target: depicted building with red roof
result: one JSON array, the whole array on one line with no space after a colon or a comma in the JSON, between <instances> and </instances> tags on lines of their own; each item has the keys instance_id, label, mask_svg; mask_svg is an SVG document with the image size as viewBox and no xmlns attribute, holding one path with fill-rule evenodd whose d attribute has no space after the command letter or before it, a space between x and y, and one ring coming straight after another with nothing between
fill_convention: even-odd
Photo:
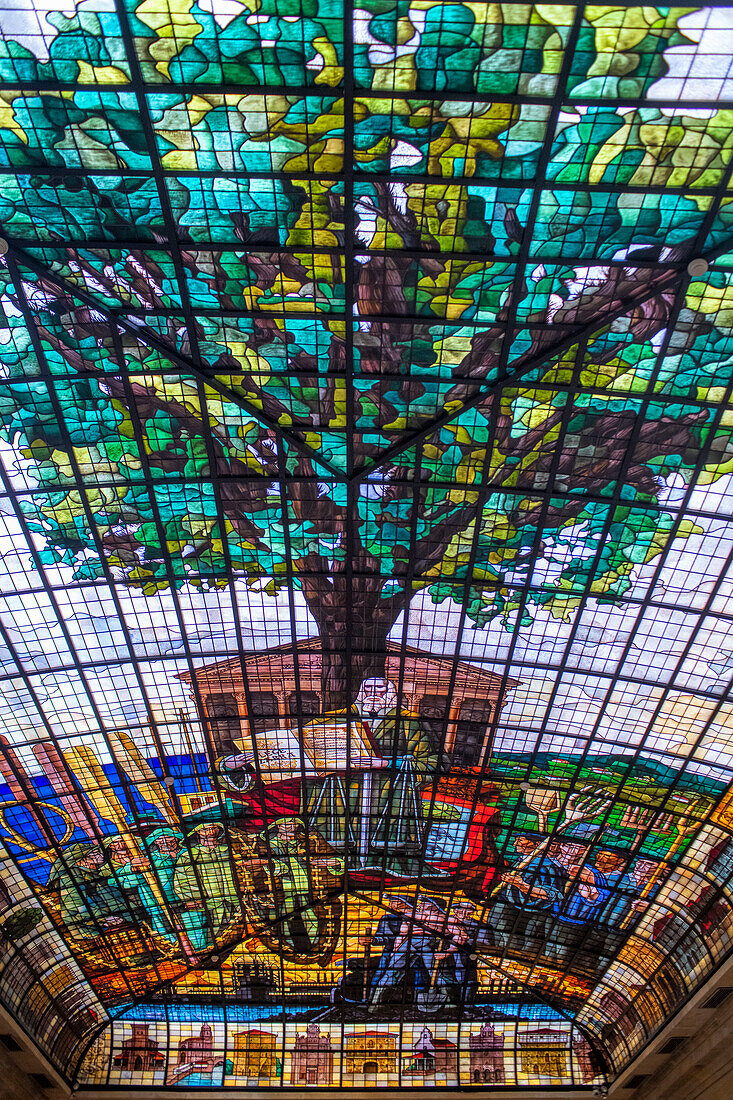
<instances>
[{"instance_id":1,"label":"depicted building with red roof","mask_svg":"<svg viewBox=\"0 0 733 1100\"><path fill-rule=\"evenodd\" d=\"M145 1023L133 1023L132 1028L132 1033L130 1038L121 1041L121 1052L113 1057L113 1065L127 1071L144 1071L154 1069L163 1063L164 1059L163 1053L159 1052L158 1043L152 1040L149 1035L150 1024Z\"/></svg>"},{"instance_id":2,"label":"depicted building with red roof","mask_svg":"<svg viewBox=\"0 0 733 1100\"><path fill-rule=\"evenodd\" d=\"M306 721L322 713L321 661L320 639L316 638L280 647L200 667L194 673L180 672L180 680L190 685L215 757L237 751L236 740L259 731L296 724L299 715ZM506 700L506 693L519 683L467 662L388 642L384 664L385 676L402 698L406 710L420 716L424 725L442 740L445 734L445 749L458 767L475 767L482 762L489 747L491 725Z\"/></svg>"},{"instance_id":3,"label":"depicted building with red roof","mask_svg":"<svg viewBox=\"0 0 733 1100\"><path fill-rule=\"evenodd\" d=\"M402 1072L409 1074L423 1074L444 1073L448 1075L457 1075L458 1067L457 1049L455 1044L446 1038L435 1037L433 1031L428 1027L424 1025L411 1053L405 1056L405 1064Z\"/></svg>"}]
</instances>

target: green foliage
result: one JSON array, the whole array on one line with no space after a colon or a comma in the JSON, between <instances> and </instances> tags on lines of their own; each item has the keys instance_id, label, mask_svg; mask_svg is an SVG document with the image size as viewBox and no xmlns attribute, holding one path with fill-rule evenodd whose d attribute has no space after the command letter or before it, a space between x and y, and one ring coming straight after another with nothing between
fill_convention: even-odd
<instances>
[{"instance_id":1,"label":"green foliage","mask_svg":"<svg viewBox=\"0 0 733 1100\"><path fill-rule=\"evenodd\" d=\"M565 91L602 102L560 115L525 269L516 268L550 110L535 104L471 102L472 93L554 94L574 8L529 4L521 25L504 5L370 0L356 39L353 149L345 147L341 8L323 0L266 2L221 21L187 0L171 0L169 13L145 0L130 10L167 192L162 203L115 14L49 15L48 57L34 56L27 41L4 41L0 78L77 81L74 92L3 92L0 102L1 157L18 171L0 182L0 216L9 234L38 239L35 257L106 304L140 314L163 341L187 354L192 336L207 367L238 399L229 401L141 342L124 338L126 381L121 381L108 325L73 297L24 272L50 377L43 378L11 286L2 298L11 326L4 334L0 411L5 437L17 443L43 491L23 505L51 560L63 560L82 578L109 570L148 593L172 584L223 585L233 569L255 584L300 585L325 630L328 591L305 577L343 573L351 521L356 589L364 617L388 628L415 590L429 588L434 600L467 600L471 621L516 623L520 587L529 582L529 603L566 618L586 589L611 600L627 590L633 569L659 555L671 535L690 532L656 503L660 482L674 472L689 478L704 445L712 445L704 479L729 471L733 460L727 428L711 428L733 361L733 291L723 270L693 283L670 353L657 372L658 336L669 318L670 300L640 269L605 266L631 248L687 246L703 223L709 200L698 192L719 182L731 153L731 113L722 109L702 118L652 107L616 110L624 96L641 97L665 70L664 50L685 41L676 24L684 9L588 7ZM598 319L588 342L471 409L463 404L497 376L505 338L511 361L539 354L548 332ZM359 317L344 316L346 204L356 217L354 278ZM283 461L291 480L284 512L274 436L257 421L260 409L286 433ZM386 465L381 455L448 411L456 418ZM653 309L604 325L603 316L646 288ZM165 238L167 203L183 247L184 295ZM353 498L325 464L345 475L370 471ZM729 208L722 207L710 228L712 242L728 232ZM353 196L342 179L345 156L354 159ZM190 304L198 332L183 335L181 316ZM540 544L543 555L531 579L526 567ZM287 434L312 450L312 460L287 442ZM439 97L445 90L468 93L465 102ZM353 342L353 371L344 373L344 356ZM513 311L521 328L505 332ZM686 187L685 197L658 185ZM140 247L115 245L134 236Z\"/></svg>"}]
</instances>

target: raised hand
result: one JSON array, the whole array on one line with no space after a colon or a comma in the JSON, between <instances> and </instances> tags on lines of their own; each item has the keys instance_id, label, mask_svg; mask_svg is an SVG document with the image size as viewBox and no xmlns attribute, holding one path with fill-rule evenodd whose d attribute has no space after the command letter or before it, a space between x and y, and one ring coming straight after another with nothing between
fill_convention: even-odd
<instances>
[{"instance_id":1,"label":"raised hand","mask_svg":"<svg viewBox=\"0 0 733 1100\"><path fill-rule=\"evenodd\" d=\"M558 831L569 825L592 819L610 807L612 799L604 795L599 795L590 787L584 787L568 796L563 811L563 816L558 825Z\"/></svg>"}]
</instances>

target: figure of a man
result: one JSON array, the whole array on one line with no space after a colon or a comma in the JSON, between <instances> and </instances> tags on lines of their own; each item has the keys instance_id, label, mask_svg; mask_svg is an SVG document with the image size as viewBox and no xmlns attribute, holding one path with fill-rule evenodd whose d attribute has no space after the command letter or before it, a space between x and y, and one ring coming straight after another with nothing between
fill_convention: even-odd
<instances>
[{"instance_id":1,"label":"figure of a man","mask_svg":"<svg viewBox=\"0 0 733 1100\"><path fill-rule=\"evenodd\" d=\"M267 865L274 879L272 893L276 900L276 914L292 946L300 953L309 954L319 939L318 919L314 911L304 841L304 824L299 818L280 818L262 835L263 847L268 855ZM282 898L281 904L277 903L278 892Z\"/></svg>"},{"instance_id":2,"label":"figure of a man","mask_svg":"<svg viewBox=\"0 0 733 1100\"><path fill-rule=\"evenodd\" d=\"M432 899L425 897L416 899L384 896L392 912L381 919L373 942L383 944L383 952L370 984L367 1009L371 1013L377 1012L383 1002L391 1000L408 979L411 983L412 998L418 1009L425 1010L431 1002L431 992L435 984L436 952L439 942L431 926L445 920L445 914ZM406 994L404 990L399 1000Z\"/></svg>"},{"instance_id":3,"label":"figure of a man","mask_svg":"<svg viewBox=\"0 0 733 1100\"><path fill-rule=\"evenodd\" d=\"M644 858L638 858L624 871L626 860L618 853L600 851L596 856L595 865L605 876L611 893L609 898L598 915L598 922L615 930L628 926L629 922L628 918L633 915L640 916L648 907L655 890L646 898L640 897L658 868L658 862Z\"/></svg>"},{"instance_id":4,"label":"figure of a man","mask_svg":"<svg viewBox=\"0 0 733 1100\"><path fill-rule=\"evenodd\" d=\"M136 852L124 837L118 836L111 839L105 844L113 877L127 896L132 911L139 919L144 920L157 935L172 943L178 943L165 909L160 903L161 894L154 889L154 879L150 860Z\"/></svg>"},{"instance_id":5,"label":"figure of a man","mask_svg":"<svg viewBox=\"0 0 733 1100\"><path fill-rule=\"evenodd\" d=\"M435 929L440 939L440 946L434 956L434 961L439 964L437 978L440 988L445 989L452 1004L456 1006L473 1005L478 991L478 971L476 946L487 941L488 930L482 928L476 917L476 906L468 900L459 900L451 906L440 927Z\"/></svg>"},{"instance_id":6,"label":"figure of a man","mask_svg":"<svg viewBox=\"0 0 733 1100\"><path fill-rule=\"evenodd\" d=\"M703 964L709 966L711 949L714 953L730 941L726 926L730 918L731 908L724 894L710 882L705 883L694 871L683 865L672 869L668 867L655 884L659 893L654 903L649 906L649 919L639 931L641 936L648 936L651 931L652 942L663 950L686 977Z\"/></svg>"},{"instance_id":7,"label":"figure of a man","mask_svg":"<svg viewBox=\"0 0 733 1100\"><path fill-rule=\"evenodd\" d=\"M566 872L567 880L564 897L556 903L554 908L557 918L551 942L547 944L546 953L557 962L568 962L585 970L592 970L597 967L598 959L594 937L596 925L601 912L612 894L605 876L597 867L587 861L588 845L572 841L560 841L551 845L548 854ZM593 950L590 949L589 934L593 942Z\"/></svg>"},{"instance_id":8,"label":"figure of a man","mask_svg":"<svg viewBox=\"0 0 733 1100\"><path fill-rule=\"evenodd\" d=\"M563 867L546 852L546 840L521 834L512 839L517 858L513 867L502 875L502 887L490 912L492 928L495 934L497 945L506 949L513 945L519 950L542 951L550 933L555 907L562 901L568 877Z\"/></svg>"},{"instance_id":9,"label":"figure of a man","mask_svg":"<svg viewBox=\"0 0 733 1100\"><path fill-rule=\"evenodd\" d=\"M376 996L377 991L382 989L385 984L385 975L391 970L391 957L393 949L403 923L404 917L402 913L390 909L382 915L373 934L368 942L370 947L381 947L382 951L378 961L376 969L370 979L370 1004L372 1000L372 993ZM378 1003L378 999L373 1002Z\"/></svg>"},{"instance_id":10,"label":"figure of a man","mask_svg":"<svg viewBox=\"0 0 733 1100\"><path fill-rule=\"evenodd\" d=\"M214 942L219 931L240 909L238 889L223 826L218 823L201 823L188 836L190 848L182 850L176 862L173 881L174 893L186 906L186 928L193 947L199 951Z\"/></svg>"},{"instance_id":11,"label":"figure of a man","mask_svg":"<svg viewBox=\"0 0 733 1100\"><path fill-rule=\"evenodd\" d=\"M678 911L668 904L650 906L651 921L638 932L643 938L647 938L668 957L685 977L692 974L698 967L710 961L710 953L703 937L703 928L694 920L689 912Z\"/></svg>"},{"instance_id":12,"label":"figure of a man","mask_svg":"<svg viewBox=\"0 0 733 1100\"><path fill-rule=\"evenodd\" d=\"M627 854L611 850L601 849L595 853L593 861L594 865L605 877L609 888L615 892L618 885L624 875L629 861Z\"/></svg>"},{"instance_id":13,"label":"figure of a man","mask_svg":"<svg viewBox=\"0 0 733 1100\"><path fill-rule=\"evenodd\" d=\"M176 863L183 844L183 834L179 831L165 826L154 830L146 837L144 843L149 855L150 862L155 871L165 898L172 904L176 899L174 887L174 879Z\"/></svg>"},{"instance_id":14,"label":"figure of a man","mask_svg":"<svg viewBox=\"0 0 733 1100\"><path fill-rule=\"evenodd\" d=\"M586 861L588 846L572 841L562 841L550 845L549 854L565 871L568 877L568 883L563 900L556 907L556 911L561 921L566 924L581 925L597 919L603 907L610 897L610 892L605 875L596 867Z\"/></svg>"},{"instance_id":15,"label":"figure of a man","mask_svg":"<svg viewBox=\"0 0 733 1100\"><path fill-rule=\"evenodd\" d=\"M711 833L704 843L711 844L705 860L705 871L719 881L729 881L733 876L733 843L729 836L724 836L719 833Z\"/></svg>"},{"instance_id":16,"label":"figure of a man","mask_svg":"<svg viewBox=\"0 0 733 1100\"><path fill-rule=\"evenodd\" d=\"M131 916L125 895L119 886L110 881L109 870L105 867L106 855L101 845L93 841L74 842L63 850L63 857L56 860L51 869L48 881L49 886L58 888L61 921L74 934L82 936L94 935L130 920Z\"/></svg>"},{"instance_id":17,"label":"figure of a man","mask_svg":"<svg viewBox=\"0 0 733 1100\"><path fill-rule=\"evenodd\" d=\"M373 741L383 757L394 757L401 758L408 755L412 758L417 775L424 779L434 773L440 758L420 724L419 716L399 707L396 689L390 681L380 678L370 678L363 682L355 703L362 721L367 725Z\"/></svg>"},{"instance_id":18,"label":"figure of a man","mask_svg":"<svg viewBox=\"0 0 733 1100\"><path fill-rule=\"evenodd\" d=\"M370 854L387 855L387 871L419 874L420 868L418 859L422 844L423 810L420 788L448 767L449 761L431 742L417 715L400 706L394 686L387 679L371 678L364 681L355 702L360 718L386 766L377 771L373 783L370 802Z\"/></svg>"}]
</instances>

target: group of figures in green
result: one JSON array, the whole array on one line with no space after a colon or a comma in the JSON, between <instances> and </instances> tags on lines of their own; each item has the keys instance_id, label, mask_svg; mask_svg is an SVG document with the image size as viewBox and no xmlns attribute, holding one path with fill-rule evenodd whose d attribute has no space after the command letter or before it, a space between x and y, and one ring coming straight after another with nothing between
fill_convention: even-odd
<instances>
[{"instance_id":1,"label":"group of figures in green","mask_svg":"<svg viewBox=\"0 0 733 1100\"><path fill-rule=\"evenodd\" d=\"M318 920L313 911L313 876L316 866L335 882L344 862L324 843L308 864L302 839L303 823L295 818L279 818L263 833L244 833L212 821L198 824L184 837L182 830L164 826L150 829L144 836L116 835L99 840L78 841L66 847L52 866L46 885L53 912L75 941L93 941L92 955L114 931L144 928L153 938L146 937L150 953L145 962L151 965L158 956L181 955L194 965L219 942L231 947L248 931L266 933L273 926L275 939L306 955L312 954L319 940ZM123 957L117 960L123 970L129 961Z\"/></svg>"},{"instance_id":2,"label":"group of figures in green","mask_svg":"<svg viewBox=\"0 0 733 1100\"><path fill-rule=\"evenodd\" d=\"M144 921L155 934L179 947L169 913L179 913L181 924L193 947L199 951L214 941L216 933L239 909L238 893L227 848L220 845L222 827L205 825L189 834L189 847L183 846L183 833L169 828L154 829L145 839L146 858L130 848L130 842L119 836L110 838L104 843L81 841L70 845L51 868L48 885L59 890L59 917L72 934L81 935L113 928L127 920Z\"/></svg>"},{"instance_id":3,"label":"group of figures in green","mask_svg":"<svg viewBox=\"0 0 733 1100\"><path fill-rule=\"evenodd\" d=\"M352 723L372 722L369 733L375 756L362 759L352 780L325 770L318 779L303 780L298 773L272 783L265 780L260 769L267 767L267 753L277 753L277 731L261 736L259 754L241 751L222 756L211 769L219 785L197 800L202 804L176 827L159 818L169 807L161 801L158 821L132 822L129 831L74 841L64 847L44 883L58 907L59 922L75 937L95 937L140 922L172 951L194 959L224 939L256 930L304 959L334 950L335 940L326 936L322 901L341 883L347 860L366 886L386 877L410 883L419 877L428 803L423 790L448 772L448 758L436 750L417 716L400 715L393 686L386 681L370 680L361 689L362 715L355 708ZM485 855L486 843L476 822L469 826L469 804L465 799L433 808L437 831L429 843L433 874L446 873L439 856L455 858L456 845L471 861ZM460 836L442 835L446 828L458 828ZM331 917L337 916L338 903L330 903Z\"/></svg>"}]
</instances>

